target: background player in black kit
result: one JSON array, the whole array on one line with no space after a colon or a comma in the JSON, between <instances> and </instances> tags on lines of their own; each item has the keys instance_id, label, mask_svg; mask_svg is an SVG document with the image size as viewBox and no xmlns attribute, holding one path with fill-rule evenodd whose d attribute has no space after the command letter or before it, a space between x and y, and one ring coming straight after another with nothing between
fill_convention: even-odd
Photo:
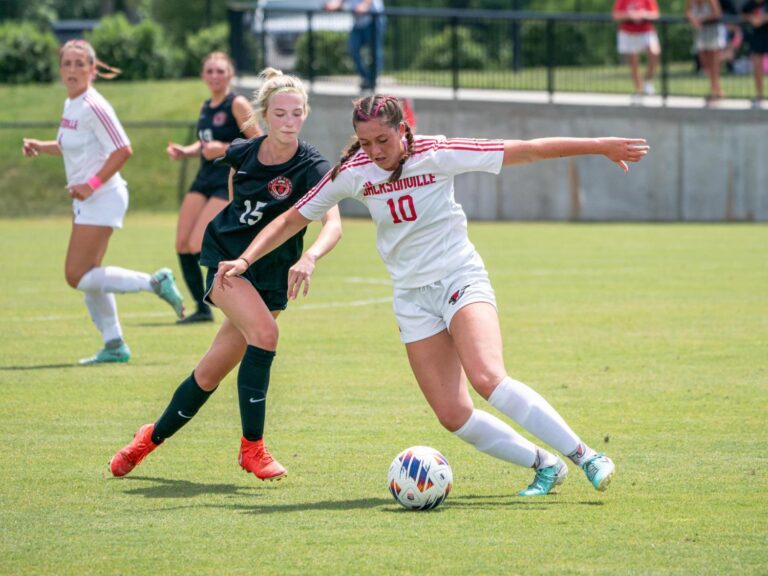
<instances>
[{"instance_id":1,"label":"background player in black kit","mask_svg":"<svg viewBox=\"0 0 768 576\"><path fill-rule=\"evenodd\" d=\"M262 118L267 128L267 136L232 142L222 161L231 167L230 178L233 199L210 223L205 234L200 262L209 267L207 300L220 308L226 316L210 348L190 376L179 385L166 410L155 423L142 426L135 435L133 441L115 454L109 465L114 476L125 476L162 442L176 432L193 417L226 375L240 362L237 381L243 436L238 460L241 466L263 480L281 478L287 471L270 454L263 442L266 394L278 337L276 317L286 307L288 299L307 293L316 260L330 251L341 237L341 224L338 208L330 209L322 220L323 226L317 239L302 256L304 229L270 255L252 266L240 277L221 282L214 272L220 261L236 259L263 227L290 208L318 182L331 166L312 146L297 139L308 112L307 95L299 79L269 68L262 73L264 82L254 102L255 112L244 128Z\"/></svg>"},{"instance_id":2,"label":"background player in black kit","mask_svg":"<svg viewBox=\"0 0 768 576\"><path fill-rule=\"evenodd\" d=\"M202 242L205 229L211 219L223 209L229 201L228 184L229 169L226 165L214 163L215 159L224 155L231 142L245 135L248 139L261 135L258 124L244 125L252 115L251 105L245 97L233 94L230 90L230 83L234 73L234 65L228 55L222 52L212 52L202 60L202 77L210 91L211 97L203 103L197 123L198 141L186 146L171 142L167 148L168 155L175 160L185 157L201 157L200 166L195 179L181 205L177 226L176 249L186 284L198 307L195 312L177 321L181 324L212 321L213 317L209 306L204 300L205 286L199 263Z\"/></svg>"}]
</instances>

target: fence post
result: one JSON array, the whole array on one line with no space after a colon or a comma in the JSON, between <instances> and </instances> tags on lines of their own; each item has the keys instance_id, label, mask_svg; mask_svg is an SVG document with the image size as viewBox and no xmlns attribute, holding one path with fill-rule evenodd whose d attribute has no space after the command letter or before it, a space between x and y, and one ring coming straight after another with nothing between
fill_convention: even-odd
<instances>
[{"instance_id":1,"label":"fence post","mask_svg":"<svg viewBox=\"0 0 768 576\"><path fill-rule=\"evenodd\" d=\"M549 95L549 103L553 102L554 98L555 82L555 41L554 20L548 19L546 22L546 49L547 71L547 91Z\"/></svg>"},{"instance_id":2,"label":"fence post","mask_svg":"<svg viewBox=\"0 0 768 576\"><path fill-rule=\"evenodd\" d=\"M459 22L458 17L454 16L451 19L452 47L452 79L453 97L457 98L459 87L459 78L460 56L459 45L458 24Z\"/></svg>"},{"instance_id":3,"label":"fence post","mask_svg":"<svg viewBox=\"0 0 768 576\"><path fill-rule=\"evenodd\" d=\"M668 23L661 21L661 28L661 90L662 102L666 107L667 99L669 92L669 81L668 58L668 54L667 49L669 45L668 42Z\"/></svg>"},{"instance_id":4,"label":"fence post","mask_svg":"<svg viewBox=\"0 0 768 576\"><path fill-rule=\"evenodd\" d=\"M307 13L308 35L308 78L310 85L314 82L316 66L315 65L315 47L313 25L313 12L309 11Z\"/></svg>"}]
</instances>

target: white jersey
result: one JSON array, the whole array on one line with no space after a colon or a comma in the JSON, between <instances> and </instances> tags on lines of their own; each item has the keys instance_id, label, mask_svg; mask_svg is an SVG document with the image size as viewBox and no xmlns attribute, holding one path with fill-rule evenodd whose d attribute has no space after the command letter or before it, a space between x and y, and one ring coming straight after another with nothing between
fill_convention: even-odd
<instances>
[{"instance_id":1,"label":"white jersey","mask_svg":"<svg viewBox=\"0 0 768 576\"><path fill-rule=\"evenodd\" d=\"M68 98L65 102L57 138L63 157L68 185L84 184L101 169L109 155L116 150L130 145L128 138L111 105L91 86L81 95L73 99ZM125 182L118 172L100 187L98 192L106 191L125 186Z\"/></svg>"},{"instance_id":2,"label":"white jersey","mask_svg":"<svg viewBox=\"0 0 768 576\"><path fill-rule=\"evenodd\" d=\"M411 157L405 162L400 179L391 183L387 181L391 174L375 165L362 150L343 164L335 180L328 174L295 205L307 219L318 220L333 206L345 198L352 197L366 205L377 227L377 247L396 288L414 288L428 285L445 277L453 270L475 257L475 250L468 238L466 214L454 198L454 176L463 172L482 171L498 174L502 166L504 145L502 140L458 139L441 136L415 136Z\"/></svg>"}]
</instances>

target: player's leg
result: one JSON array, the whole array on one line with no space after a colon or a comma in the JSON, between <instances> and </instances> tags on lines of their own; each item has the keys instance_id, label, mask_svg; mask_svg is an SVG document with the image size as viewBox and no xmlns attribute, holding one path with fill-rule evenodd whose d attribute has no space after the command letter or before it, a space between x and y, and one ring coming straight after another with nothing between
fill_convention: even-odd
<instances>
[{"instance_id":1,"label":"player's leg","mask_svg":"<svg viewBox=\"0 0 768 576\"><path fill-rule=\"evenodd\" d=\"M207 224L226 205L227 201L219 198L208 198L203 194L195 192L189 192L185 196L180 209L177 226L176 249L185 282L197 306L196 312L177 322L181 324L212 321L213 317L209 305L204 301L205 289L205 283L202 270L199 263L202 241Z\"/></svg>"},{"instance_id":2,"label":"player's leg","mask_svg":"<svg viewBox=\"0 0 768 576\"><path fill-rule=\"evenodd\" d=\"M232 323L225 319L215 337L209 349L189 376L179 384L166 408L156 422L143 425L136 433L133 440L114 455L110 462L110 468L114 476L120 477L129 473L150 453L168 438L174 435L194 417L226 376L239 362L245 352L245 341L240 332Z\"/></svg>"},{"instance_id":3,"label":"player's leg","mask_svg":"<svg viewBox=\"0 0 768 576\"><path fill-rule=\"evenodd\" d=\"M751 57L753 76L755 86L756 100L758 103L764 98L764 70L763 66L764 54L760 53L753 53Z\"/></svg>"},{"instance_id":4,"label":"player's leg","mask_svg":"<svg viewBox=\"0 0 768 576\"><path fill-rule=\"evenodd\" d=\"M502 341L496 308L489 302L475 302L463 306L451 319L450 330L463 367L475 390L496 408L522 426L528 431L571 459L574 463L583 468L589 477L590 472L584 467L589 463L605 463L605 468L599 472L596 484L593 473L590 479L599 490L605 489L613 472L613 464L606 458L600 456L580 440L560 415L542 396L526 385L509 377L504 366L502 350Z\"/></svg>"},{"instance_id":5,"label":"player's leg","mask_svg":"<svg viewBox=\"0 0 768 576\"><path fill-rule=\"evenodd\" d=\"M83 277L92 269L100 266L107 249L113 228L106 226L73 224L65 262L65 279L71 287L84 291L84 301L92 321L102 336L103 348L93 356L80 360L80 364L85 365L109 362L127 362L130 358L130 351L125 343L117 312L117 307L114 295L104 293L98 290L89 290L80 285Z\"/></svg>"},{"instance_id":6,"label":"player's leg","mask_svg":"<svg viewBox=\"0 0 768 576\"><path fill-rule=\"evenodd\" d=\"M531 467L545 474L553 475L551 481L543 494L547 493L558 482L557 473L560 468L557 457L538 447L520 435L503 421L484 411L475 409L469 395L463 371L451 337L444 329L437 334L427 338L406 344L409 361L420 388L441 424L448 430L480 451L505 461L526 467ZM568 472L563 464L563 477Z\"/></svg>"},{"instance_id":7,"label":"player's leg","mask_svg":"<svg viewBox=\"0 0 768 576\"><path fill-rule=\"evenodd\" d=\"M629 66L635 94L642 94L642 86L640 70L640 57L638 52L634 52L626 55Z\"/></svg>"},{"instance_id":8,"label":"player's leg","mask_svg":"<svg viewBox=\"0 0 768 576\"><path fill-rule=\"evenodd\" d=\"M229 286L221 287L215 279L210 292L210 299L240 331L247 345L238 372L238 394L243 434L239 459L241 466L261 479L278 479L286 474L285 468L274 459L264 445L263 439L266 410L266 400L269 384L271 367L278 341L278 327L273 315L258 292L248 280L240 277L229 278Z\"/></svg>"}]
</instances>

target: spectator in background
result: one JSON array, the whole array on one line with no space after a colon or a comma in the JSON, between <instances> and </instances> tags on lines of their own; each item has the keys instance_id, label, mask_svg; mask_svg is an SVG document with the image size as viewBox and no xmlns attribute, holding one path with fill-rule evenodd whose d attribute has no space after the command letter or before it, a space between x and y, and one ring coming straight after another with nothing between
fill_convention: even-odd
<instances>
[{"instance_id":1,"label":"spectator in background","mask_svg":"<svg viewBox=\"0 0 768 576\"><path fill-rule=\"evenodd\" d=\"M334 11L345 9L353 12L354 22L349 38L348 48L358 74L361 78L361 90L374 90L377 77L383 69L383 39L385 27L385 17L381 14L384 9L383 0L330 0L324 5L325 10ZM368 48L369 53L367 59L362 56L364 47Z\"/></svg>"},{"instance_id":2,"label":"spectator in background","mask_svg":"<svg viewBox=\"0 0 768 576\"><path fill-rule=\"evenodd\" d=\"M726 46L726 31L725 26L721 21L722 11L718 0L686 0L686 7L685 14L689 21L696 31L695 40L695 47L701 65L707 73L710 83L710 91L706 99L708 105L724 97L720 82L721 50Z\"/></svg>"},{"instance_id":3,"label":"spectator in background","mask_svg":"<svg viewBox=\"0 0 768 576\"><path fill-rule=\"evenodd\" d=\"M755 83L756 94L752 101L754 108L760 108L764 95L763 79L764 75L764 59L768 51L768 3L764 0L748 0L742 7L743 18L748 22L752 29L748 37L748 43L750 47L752 70Z\"/></svg>"},{"instance_id":4,"label":"spectator in background","mask_svg":"<svg viewBox=\"0 0 768 576\"><path fill-rule=\"evenodd\" d=\"M612 10L612 18L620 24L617 37L617 46L619 54L625 56L629 63L634 87L635 95L651 95L655 93L653 81L655 70L658 65L661 48L653 22L659 18L659 10L656 0L616 0ZM640 68L640 55L644 51L647 55L647 64L644 82L641 81Z\"/></svg>"}]
</instances>

